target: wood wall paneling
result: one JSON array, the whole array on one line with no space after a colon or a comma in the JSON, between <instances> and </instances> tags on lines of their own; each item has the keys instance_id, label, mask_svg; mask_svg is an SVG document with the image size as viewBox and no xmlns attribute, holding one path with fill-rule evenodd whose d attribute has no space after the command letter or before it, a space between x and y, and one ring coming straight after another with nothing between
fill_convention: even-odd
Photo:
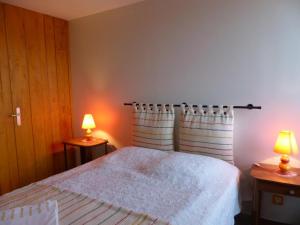
<instances>
[{"instance_id":1,"label":"wood wall paneling","mask_svg":"<svg viewBox=\"0 0 300 225\"><path fill-rule=\"evenodd\" d=\"M56 66L56 52L55 45L54 22L54 18L49 16L45 16L44 20L45 38L46 53L48 80L49 96L50 94L49 101L49 106L51 110L50 116L52 132L52 149L54 161L53 159L54 172L58 172L63 171L62 159L62 152L61 152L63 148L62 143L62 137L60 129L60 106L59 99L58 78Z\"/></svg>"},{"instance_id":2,"label":"wood wall paneling","mask_svg":"<svg viewBox=\"0 0 300 225\"><path fill-rule=\"evenodd\" d=\"M22 125L17 127L15 123L16 149L17 149L19 174L20 185L25 185L30 183L36 179L35 166L35 156L33 140L31 110L29 83L28 64L26 50L25 35L23 23L23 10L19 8L8 5L4 5L7 41L8 50L9 66L11 83L13 108L17 107L17 106L21 108L22 120Z\"/></svg>"},{"instance_id":3,"label":"wood wall paneling","mask_svg":"<svg viewBox=\"0 0 300 225\"><path fill-rule=\"evenodd\" d=\"M59 98L61 118L60 123L62 137L67 138L72 134L71 129L65 129L72 126L71 121L70 113L71 115L70 92L70 84L69 69L68 36L68 24L66 21L54 18L55 43L56 59L56 64L58 80Z\"/></svg>"},{"instance_id":4,"label":"wood wall paneling","mask_svg":"<svg viewBox=\"0 0 300 225\"><path fill-rule=\"evenodd\" d=\"M8 60L7 53L7 45L5 31L4 17L4 13L3 4L0 3L0 110L0 151L0 194L10 191L18 186L18 171L16 150L13 118L8 116L13 112L11 98L11 94L9 72Z\"/></svg>"},{"instance_id":5,"label":"wood wall paneling","mask_svg":"<svg viewBox=\"0 0 300 225\"><path fill-rule=\"evenodd\" d=\"M39 180L52 174L53 170L53 164L51 144L52 140L51 126L49 100L50 95L49 94L48 80L46 62L45 36L44 33L44 15L28 10L23 10L23 19L25 35L29 81L30 97L30 102L32 117L33 138L34 144L36 164L36 178Z\"/></svg>"},{"instance_id":6,"label":"wood wall paneling","mask_svg":"<svg viewBox=\"0 0 300 225\"><path fill-rule=\"evenodd\" d=\"M69 50L68 39L68 22L60 19L54 18L54 30L55 42L56 64L57 73L58 81L57 79L58 85L59 94L58 99L59 99L60 119L60 131L61 137L66 138L70 137L72 134L72 129L65 129L72 127L71 114L71 108L70 87L69 64L69 55L68 48ZM57 160L57 172L63 170L64 166L63 156L61 153L60 156Z\"/></svg>"}]
</instances>

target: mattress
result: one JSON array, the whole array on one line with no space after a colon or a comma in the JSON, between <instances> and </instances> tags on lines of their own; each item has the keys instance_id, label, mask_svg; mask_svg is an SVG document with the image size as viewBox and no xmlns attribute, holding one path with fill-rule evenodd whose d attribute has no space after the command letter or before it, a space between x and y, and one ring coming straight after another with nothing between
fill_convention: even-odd
<instances>
[{"instance_id":1,"label":"mattress","mask_svg":"<svg viewBox=\"0 0 300 225\"><path fill-rule=\"evenodd\" d=\"M165 152L157 150L133 147L125 147L105 156L66 172L59 174L4 195L0 197L0 211L22 206L36 204L50 200L58 201L59 224L70 224L135 225L164 225L168 224L181 225L234 225L234 214L239 213L238 191L239 175L239 169L223 161L209 157L176 152ZM0 222L3 217L3 213Z\"/></svg>"},{"instance_id":2,"label":"mattress","mask_svg":"<svg viewBox=\"0 0 300 225\"><path fill-rule=\"evenodd\" d=\"M119 207L139 213L147 214L151 218L157 218L161 221L165 221L174 225L187 225L191 224L204 225L234 225L234 217L240 210L238 198L239 179L240 171L234 166L221 160L205 156L176 152L166 152L157 150L138 147L126 147L120 149L115 152L69 171L49 178L38 183L40 185L50 186L61 190L85 195L92 199L106 202L115 206Z\"/></svg>"}]
</instances>

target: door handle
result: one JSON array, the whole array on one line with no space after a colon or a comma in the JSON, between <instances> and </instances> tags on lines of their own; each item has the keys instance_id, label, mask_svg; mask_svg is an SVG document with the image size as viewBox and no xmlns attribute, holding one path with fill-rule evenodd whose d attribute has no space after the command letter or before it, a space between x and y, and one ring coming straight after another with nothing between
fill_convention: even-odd
<instances>
[{"instance_id":1,"label":"door handle","mask_svg":"<svg viewBox=\"0 0 300 225\"><path fill-rule=\"evenodd\" d=\"M12 117L15 117L16 119L17 126L21 126L21 112L20 107L16 107L16 113L14 114L9 115Z\"/></svg>"}]
</instances>

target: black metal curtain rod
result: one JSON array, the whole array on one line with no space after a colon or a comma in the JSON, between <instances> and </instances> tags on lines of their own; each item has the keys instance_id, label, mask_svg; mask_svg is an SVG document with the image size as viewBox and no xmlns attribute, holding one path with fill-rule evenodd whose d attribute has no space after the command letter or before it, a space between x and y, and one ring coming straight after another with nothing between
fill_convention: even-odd
<instances>
[{"instance_id":1,"label":"black metal curtain rod","mask_svg":"<svg viewBox=\"0 0 300 225\"><path fill-rule=\"evenodd\" d=\"M233 108L238 109L246 109L250 110L255 109L262 109L262 107L260 106L255 106L252 104L248 104L244 106L233 106ZM181 107L182 104L188 105L186 104L188 103L183 103L181 104L173 104L174 107ZM124 103L125 106L131 106L135 103L137 102L132 102L134 103ZM213 108L217 108L220 106L216 105L213 105ZM209 106L207 105L203 105L201 106L206 108ZM224 108L228 108L228 106L223 106ZM197 107L197 105L193 105L193 107ZM161 106L161 104L156 104L159 106ZM153 106L153 104L150 104L150 106ZM166 104L167 107L170 104ZM144 106L147 104L143 104ZM140 104L138 103L137 103L138 105Z\"/></svg>"}]
</instances>

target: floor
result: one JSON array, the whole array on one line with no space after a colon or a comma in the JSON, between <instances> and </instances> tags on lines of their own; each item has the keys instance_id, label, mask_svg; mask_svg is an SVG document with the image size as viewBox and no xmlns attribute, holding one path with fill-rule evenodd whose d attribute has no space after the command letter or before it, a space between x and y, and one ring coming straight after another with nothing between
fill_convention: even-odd
<instances>
[{"instance_id":1,"label":"floor","mask_svg":"<svg viewBox=\"0 0 300 225\"><path fill-rule=\"evenodd\" d=\"M250 215L240 214L239 215L235 217L235 225L252 225L252 217ZM267 220L261 220L260 224L265 225L287 225L289 224L285 224L271 221Z\"/></svg>"},{"instance_id":2,"label":"floor","mask_svg":"<svg viewBox=\"0 0 300 225\"><path fill-rule=\"evenodd\" d=\"M235 225L251 225L252 223L252 219L250 215L245 215L241 214L237 216L236 217Z\"/></svg>"}]
</instances>

